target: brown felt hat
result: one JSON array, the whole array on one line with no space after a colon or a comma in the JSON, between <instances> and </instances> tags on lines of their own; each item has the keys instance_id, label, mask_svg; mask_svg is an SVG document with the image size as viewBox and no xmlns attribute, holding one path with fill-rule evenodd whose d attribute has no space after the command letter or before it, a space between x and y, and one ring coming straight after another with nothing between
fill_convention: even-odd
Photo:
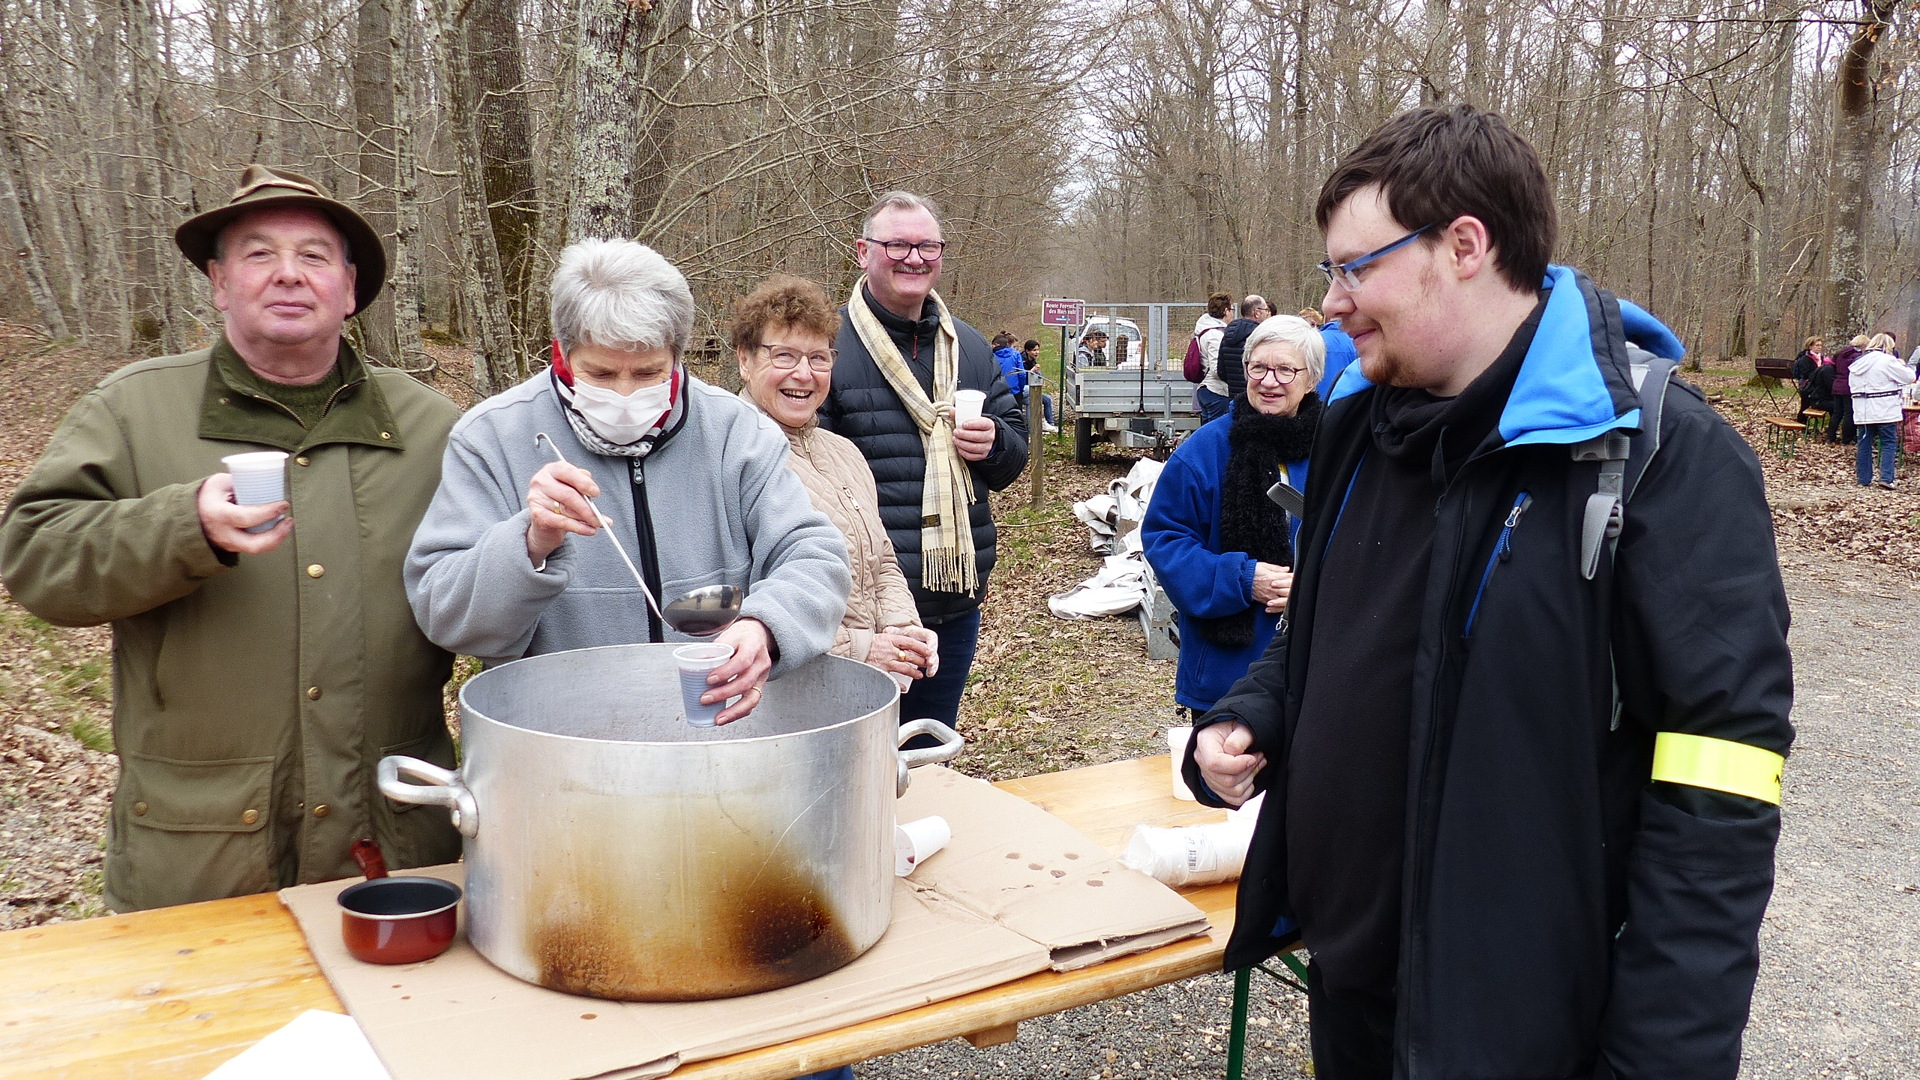
<instances>
[{"instance_id":1,"label":"brown felt hat","mask_svg":"<svg viewBox=\"0 0 1920 1080\"><path fill-rule=\"evenodd\" d=\"M376 230L351 207L330 197L314 180L286 170L253 164L247 166L228 204L189 218L177 227L174 238L183 255L204 273L218 253L218 234L236 218L251 211L275 207L308 207L325 213L342 233L356 269L355 314L366 309L377 297L386 279L387 256Z\"/></svg>"}]
</instances>

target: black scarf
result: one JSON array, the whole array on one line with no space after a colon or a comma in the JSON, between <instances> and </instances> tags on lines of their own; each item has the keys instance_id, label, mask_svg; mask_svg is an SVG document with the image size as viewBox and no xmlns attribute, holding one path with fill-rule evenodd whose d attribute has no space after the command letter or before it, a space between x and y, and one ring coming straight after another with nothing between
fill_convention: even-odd
<instances>
[{"instance_id":1,"label":"black scarf","mask_svg":"<svg viewBox=\"0 0 1920 1080\"><path fill-rule=\"evenodd\" d=\"M1322 409L1318 395L1310 390L1292 416L1266 415L1253 408L1244 394L1232 401L1228 463L1222 480L1221 541L1223 551L1243 552L1262 562L1291 567L1293 556L1286 513L1267 496L1268 488L1285 477L1284 464L1308 458ZM1237 613L1215 618L1190 618L1196 633L1206 641L1227 648L1244 648L1253 643L1256 617L1264 606L1255 604Z\"/></svg>"}]
</instances>

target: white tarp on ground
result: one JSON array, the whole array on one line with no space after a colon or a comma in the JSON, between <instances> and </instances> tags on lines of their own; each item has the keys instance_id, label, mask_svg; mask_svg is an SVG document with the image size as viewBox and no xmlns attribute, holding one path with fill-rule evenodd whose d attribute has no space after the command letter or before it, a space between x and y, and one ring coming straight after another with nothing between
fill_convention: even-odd
<instances>
[{"instance_id":1,"label":"white tarp on ground","mask_svg":"<svg viewBox=\"0 0 1920 1080\"><path fill-rule=\"evenodd\" d=\"M1073 514L1089 527L1091 551L1106 555L1101 571L1067 591L1048 598L1050 613L1065 620L1123 615L1137 607L1146 596L1145 564L1138 530L1163 464L1146 458L1136 463L1125 478L1113 480L1107 492L1074 504Z\"/></svg>"}]
</instances>

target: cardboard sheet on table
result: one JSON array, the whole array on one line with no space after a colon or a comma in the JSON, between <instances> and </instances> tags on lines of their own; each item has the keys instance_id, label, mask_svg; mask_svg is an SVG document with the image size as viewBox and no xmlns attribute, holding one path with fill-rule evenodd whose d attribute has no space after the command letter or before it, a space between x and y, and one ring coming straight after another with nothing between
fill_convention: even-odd
<instances>
[{"instance_id":1,"label":"cardboard sheet on table","mask_svg":"<svg viewBox=\"0 0 1920 1080\"><path fill-rule=\"evenodd\" d=\"M891 928L874 948L841 970L783 990L710 1002L625 1003L565 994L522 982L487 963L461 934L447 954L422 964L385 967L354 961L341 942L336 894L356 878L281 891L319 965L396 1080L467 1080L483 1074L545 1080L655 1077L690 1062L780 1043L966 994L1047 969L1065 970L1202 932L1207 924L1199 910L1150 878L1127 869L1076 831L1015 795L931 765L914 771L913 786L897 808L900 821L938 813L952 824L953 840L907 879L897 879ZM464 868L456 865L410 871L462 881Z\"/></svg>"},{"instance_id":2,"label":"cardboard sheet on table","mask_svg":"<svg viewBox=\"0 0 1920 1080\"><path fill-rule=\"evenodd\" d=\"M954 835L946 848L918 869L910 880L916 890L942 895L1048 948L1052 969L1067 972L1199 934L1209 925L1197 907L1151 877L1123 866L1119 859L1043 809L987 783L935 766L915 770L912 786L898 802L897 817L904 821L936 813L948 819Z\"/></svg>"}]
</instances>

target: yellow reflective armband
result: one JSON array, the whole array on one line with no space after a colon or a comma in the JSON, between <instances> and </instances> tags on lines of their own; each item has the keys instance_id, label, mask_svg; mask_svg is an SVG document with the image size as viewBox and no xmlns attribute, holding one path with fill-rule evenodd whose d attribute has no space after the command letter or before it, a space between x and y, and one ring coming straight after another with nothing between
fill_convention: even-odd
<instances>
[{"instance_id":1,"label":"yellow reflective armband","mask_svg":"<svg viewBox=\"0 0 1920 1080\"><path fill-rule=\"evenodd\" d=\"M1660 732L1656 739L1652 768L1652 779L1738 794L1774 805L1779 805L1784 756L1765 749L1735 741L1674 732Z\"/></svg>"}]
</instances>

